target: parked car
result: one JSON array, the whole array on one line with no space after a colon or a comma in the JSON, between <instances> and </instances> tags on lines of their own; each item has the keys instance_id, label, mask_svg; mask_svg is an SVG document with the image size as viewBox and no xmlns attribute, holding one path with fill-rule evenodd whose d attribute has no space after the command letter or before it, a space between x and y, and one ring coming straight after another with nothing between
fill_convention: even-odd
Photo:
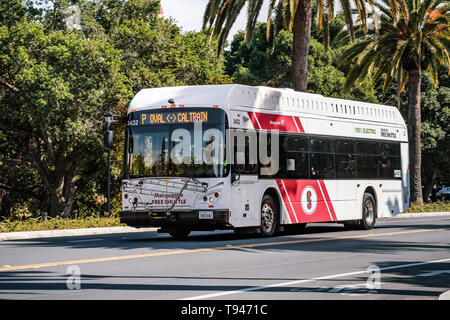
<instances>
[{"instance_id":1,"label":"parked car","mask_svg":"<svg viewBox=\"0 0 450 320\"><path fill-rule=\"evenodd\" d=\"M436 195L437 199L446 200L450 200L450 186L448 186L444 185L441 190L436 193Z\"/></svg>"}]
</instances>

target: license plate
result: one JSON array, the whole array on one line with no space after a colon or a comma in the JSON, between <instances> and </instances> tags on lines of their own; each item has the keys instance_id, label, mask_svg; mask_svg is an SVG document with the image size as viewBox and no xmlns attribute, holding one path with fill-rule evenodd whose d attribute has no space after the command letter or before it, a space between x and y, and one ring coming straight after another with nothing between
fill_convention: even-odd
<instances>
[{"instance_id":1,"label":"license plate","mask_svg":"<svg viewBox=\"0 0 450 320\"><path fill-rule=\"evenodd\" d=\"M199 211L199 219L213 219L213 211Z\"/></svg>"}]
</instances>

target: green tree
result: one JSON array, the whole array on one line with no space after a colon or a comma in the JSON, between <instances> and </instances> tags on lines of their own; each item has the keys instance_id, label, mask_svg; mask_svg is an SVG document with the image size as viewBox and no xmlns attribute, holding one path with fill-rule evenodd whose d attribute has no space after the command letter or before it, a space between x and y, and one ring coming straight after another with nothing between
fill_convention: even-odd
<instances>
[{"instance_id":1,"label":"green tree","mask_svg":"<svg viewBox=\"0 0 450 320\"><path fill-rule=\"evenodd\" d=\"M270 0L267 24L267 38L269 38L271 27L276 35L279 25L293 33L292 68L292 75L293 89L301 91L307 91L308 71L308 61L312 20L313 0ZM247 3L248 17L244 38L248 46L252 40L258 16L261 10L264 0L209 0L204 15L203 29L209 31L212 37L219 37L219 50L224 46L230 30L243 7ZM318 0L318 25L323 31L323 37L327 48L329 40L329 22L333 20L335 9L335 1ZM353 28L353 22L351 6L352 0L341 0L340 2L351 39L354 39ZM365 1L354 0L361 23L366 22L369 13L365 8ZM372 0L368 2L373 4Z\"/></svg>"},{"instance_id":2,"label":"green tree","mask_svg":"<svg viewBox=\"0 0 450 320\"><path fill-rule=\"evenodd\" d=\"M351 65L346 82L346 90L352 85L361 81L368 75L372 76L376 83L384 78L383 92L387 89L393 79L397 79L399 88L403 89L408 80L408 130L410 157L411 179L411 202L423 204L421 176L421 75L424 70L429 70L436 84L438 80L438 65L450 62L449 6L442 0L401 0L391 1L383 0L378 7L382 11L381 22L381 28L379 34L367 36L356 43L342 55L342 64Z\"/></svg>"},{"instance_id":3,"label":"green tree","mask_svg":"<svg viewBox=\"0 0 450 320\"><path fill-rule=\"evenodd\" d=\"M423 72L421 79L421 133L422 167L423 198L425 202L429 199L433 200L437 188L439 188L450 181L450 172L448 169L450 166L450 128L448 124L450 120L450 77L445 70L445 66L440 66L438 74L439 82L436 88L431 76L427 71ZM397 103L397 84L395 79L383 95L381 84L377 85L377 95L381 102L385 104L392 105ZM408 113L408 94L402 91L398 105L405 118Z\"/></svg>"},{"instance_id":4,"label":"green tree","mask_svg":"<svg viewBox=\"0 0 450 320\"><path fill-rule=\"evenodd\" d=\"M172 22L159 16L159 1L123 0L79 0L75 1L56 0L45 2L45 8L19 6L19 1L10 1L11 8L19 7L20 19L0 19L0 106L3 112L0 116L0 188L10 194L8 202L19 202L31 198L40 201L42 210L48 211L53 215L67 216L74 208L76 215L85 212L95 213L102 209L106 187L106 160L102 139L104 130L103 113L107 110L124 115L130 100L140 89L159 86L228 83L232 80L224 72L223 58L216 56L214 44L205 46L207 35L200 33L182 34L179 28ZM113 196L115 200L119 193L118 179L121 172L125 131L123 125L115 128L115 144L112 156ZM72 12L80 12L80 25L76 28L68 22Z\"/></svg>"},{"instance_id":5,"label":"green tree","mask_svg":"<svg viewBox=\"0 0 450 320\"><path fill-rule=\"evenodd\" d=\"M447 184L450 180L450 150L450 77L441 66L439 74L439 85L435 88L433 82L432 77L428 72L424 72L422 79L422 95L421 99L422 113L421 117L422 121L421 130L422 154L423 160L422 169L423 193L424 201L433 196L432 192L436 184L440 186Z\"/></svg>"},{"instance_id":6,"label":"green tree","mask_svg":"<svg viewBox=\"0 0 450 320\"><path fill-rule=\"evenodd\" d=\"M24 22L8 28L1 28L0 45L1 72L11 87L3 85L0 96L0 103L3 111L0 117L0 127L11 135L15 133L25 139L20 160L29 164L38 172L47 194L47 208L52 216L60 215L67 216L72 207L80 170L88 163L102 156L101 132L102 128L102 114L108 107L123 104L123 93L126 89L123 76L120 71L121 64L120 53L105 41L97 40L86 40L78 33L46 32L42 25L31 22Z\"/></svg>"},{"instance_id":7,"label":"green tree","mask_svg":"<svg viewBox=\"0 0 450 320\"><path fill-rule=\"evenodd\" d=\"M250 46L246 45L243 32L237 33L234 37L229 50L225 52L227 73L233 77L235 82L250 85L262 85L288 88L292 87L291 76L291 58L293 47L292 34L284 30L279 30L276 35L277 46L272 50L270 43L266 41L266 25L261 23L256 26L254 38ZM350 99L357 99L369 102L378 102L370 81L366 80L363 87L354 88L350 93L345 93L342 89L345 82L345 73L337 68L337 63L341 49L332 47L326 50L323 44L314 39L310 41L309 60L309 73L308 92L320 94L325 96Z\"/></svg>"}]
</instances>

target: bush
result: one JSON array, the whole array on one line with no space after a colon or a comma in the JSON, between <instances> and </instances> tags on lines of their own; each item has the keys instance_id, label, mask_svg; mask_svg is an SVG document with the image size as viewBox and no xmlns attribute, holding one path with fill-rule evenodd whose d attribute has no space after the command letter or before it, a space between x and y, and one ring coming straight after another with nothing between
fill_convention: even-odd
<instances>
[{"instance_id":1,"label":"bush","mask_svg":"<svg viewBox=\"0 0 450 320\"><path fill-rule=\"evenodd\" d=\"M412 206L408 209L403 212L404 213L409 213L430 212L450 212L450 201L436 201L438 202L425 203L427 204L419 205L414 205Z\"/></svg>"},{"instance_id":2,"label":"bush","mask_svg":"<svg viewBox=\"0 0 450 320\"><path fill-rule=\"evenodd\" d=\"M46 221L38 220L39 219L16 220L6 219L0 222L0 233L11 232L33 231L48 230L78 229L83 228L115 227L120 226L127 226L124 224L120 224L119 218L115 217L111 218L97 218L75 219L66 219L58 217L59 218L50 219Z\"/></svg>"}]
</instances>

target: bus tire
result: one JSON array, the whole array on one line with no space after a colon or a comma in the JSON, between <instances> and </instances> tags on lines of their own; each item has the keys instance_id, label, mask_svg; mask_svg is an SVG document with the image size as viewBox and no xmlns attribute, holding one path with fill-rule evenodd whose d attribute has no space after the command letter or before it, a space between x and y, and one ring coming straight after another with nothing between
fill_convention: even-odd
<instances>
[{"instance_id":1,"label":"bus tire","mask_svg":"<svg viewBox=\"0 0 450 320\"><path fill-rule=\"evenodd\" d=\"M364 194L362 206L362 218L359 223L360 229L365 230L369 230L373 228L375 224L377 215L377 211L376 202L372 194L366 192Z\"/></svg>"},{"instance_id":2,"label":"bus tire","mask_svg":"<svg viewBox=\"0 0 450 320\"><path fill-rule=\"evenodd\" d=\"M192 230L190 230L186 228L178 227L168 232L174 239L179 240L183 240L187 238L191 231Z\"/></svg>"},{"instance_id":3,"label":"bus tire","mask_svg":"<svg viewBox=\"0 0 450 320\"><path fill-rule=\"evenodd\" d=\"M261 206L261 216L260 231L260 235L264 237L269 237L273 236L277 228L278 223L279 211L273 199L270 195L266 194L263 198Z\"/></svg>"}]
</instances>

